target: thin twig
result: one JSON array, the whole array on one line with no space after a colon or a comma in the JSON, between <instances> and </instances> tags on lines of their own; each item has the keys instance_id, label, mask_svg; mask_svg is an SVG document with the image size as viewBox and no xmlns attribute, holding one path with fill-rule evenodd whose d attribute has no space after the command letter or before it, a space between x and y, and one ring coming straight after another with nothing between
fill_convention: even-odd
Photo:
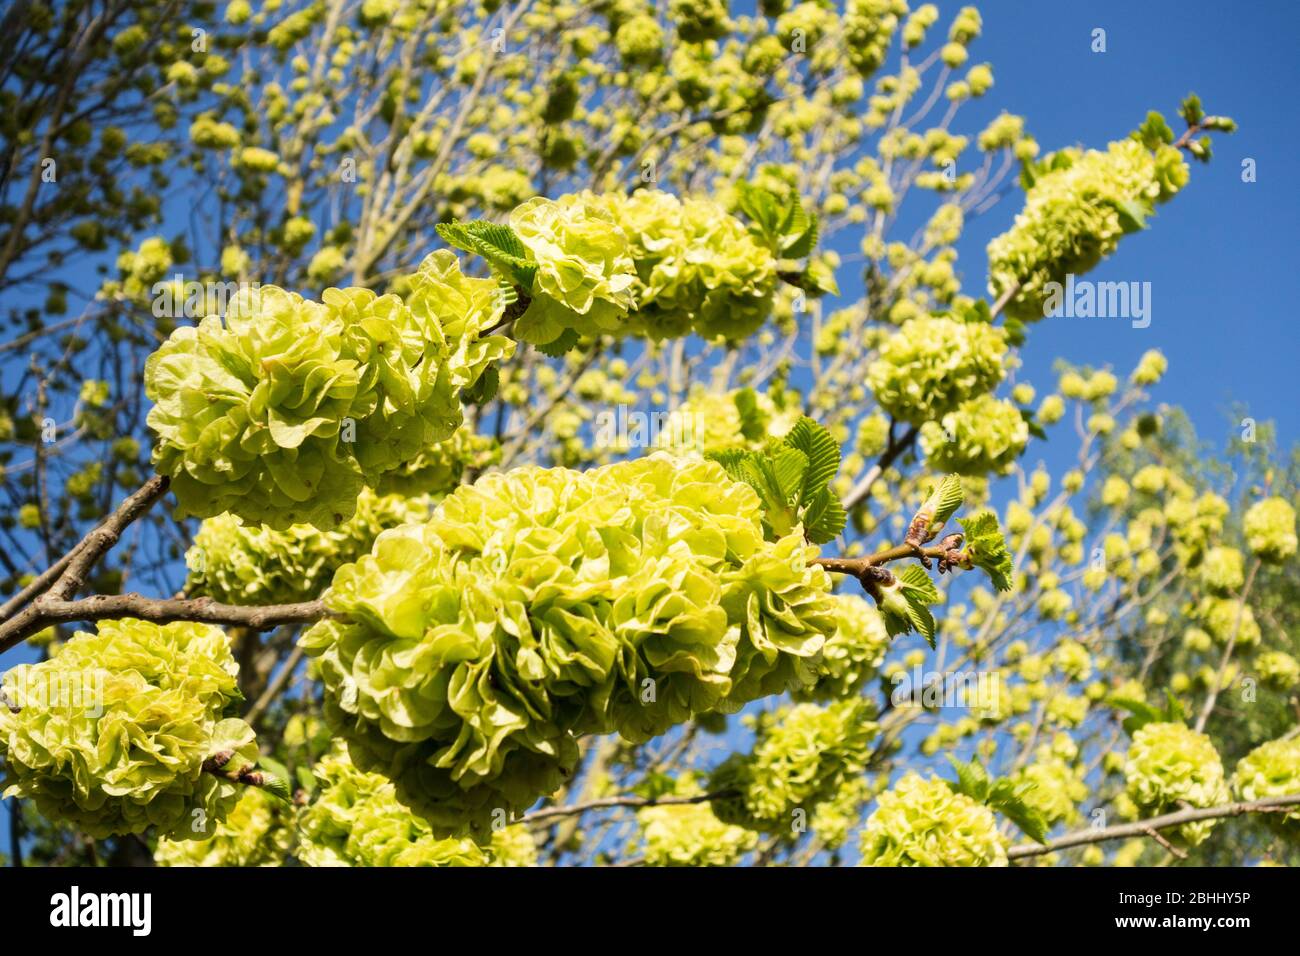
<instances>
[{"instance_id":1,"label":"thin twig","mask_svg":"<svg viewBox=\"0 0 1300 956\"><path fill-rule=\"evenodd\" d=\"M1208 808L1190 808L1140 821L1103 828L1088 829L1064 836L1044 844L1028 844L1011 847L1007 853L1008 859L1019 859L1042 855L1078 846L1125 838L1149 836L1151 832L1198 821L1238 816L1249 813L1287 812L1287 808L1300 805L1300 793L1253 801L1232 803Z\"/></svg>"}]
</instances>

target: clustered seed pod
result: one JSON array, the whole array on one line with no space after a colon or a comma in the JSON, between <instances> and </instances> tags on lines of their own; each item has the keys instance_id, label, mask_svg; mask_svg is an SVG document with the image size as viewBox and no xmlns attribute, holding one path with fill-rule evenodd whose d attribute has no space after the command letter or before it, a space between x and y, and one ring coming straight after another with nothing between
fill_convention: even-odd
<instances>
[{"instance_id":1,"label":"clustered seed pod","mask_svg":"<svg viewBox=\"0 0 1300 956\"><path fill-rule=\"evenodd\" d=\"M311 525L295 525L281 532L263 525L247 525L230 513L203 520L186 557L190 570L186 589L195 596L208 596L221 603L248 606L293 603L315 599L330 581L336 569L368 552L379 532L412 521L427 520L433 503L426 497L409 499L398 495L379 496L363 488L353 517L333 531L323 531Z\"/></svg>"},{"instance_id":2,"label":"clustered seed pod","mask_svg":"<svg viewBox=\"0 0 1300 956\"><path fill-rule=\"evenodd\" d=\"M945 781L935 778L926 780L914 772L908 772L891 789L879 795L877 808L868 819L860 838L863 866L1007 866L1006 848L993 811L969 797L954 791Z\"/></svg>"},{"instance_id":3,"label":"clustered seed pod","mask_svg":"<svg viewBox=\"0 0 1300 956\"><path fill-rule=\"evenodd\" d=\"M297 858L307 866L397 866L401 867L528 866L536 864L536 845L524 826L504 826L494 830L482 845L468 839L438 839L427 822L414 815L395 798L393 783L381 775L360 771L351 763L345 747L337 746L313 768L320 788L314 801L299 812Z\"/></svg>"},{"instance_id":4,"label":"clustered seed pod","mask_svg":"<svg viewBox=\"0 0 1300 956\"><path fill-rule=\"evenodd\" d=\"M823 705L811 703L798 704L759 720L755 745L749 754L733 754L714 771L707 788L712 793L731 792L735 795L714 800L714 812L725 822L773 833L791 833L797 810L806 814L862 776L871 754L871 743L879 728L871 718L873 705L863 697L856 697Z\"/></svg>"},{"instance_id":5,"label":"clustered seed pod","mask_svg":"<svg viewBox=\"0 0 1300 956\"><path fill-rule=\"evenodd\" d=\"M1176 809L1181 804L1200 808L1216 806L1227 801L1228 791L1220 758L1209 737L1178 722L1148 723L1134 733L1125 766L1126 794L1145 815L1156 815ZM1172 832L1189 846L1199 844L1208 836L1217 821L1207 820L1184 824Z\"/></svg>"},{"instance_id":6,"label":"clustered seed pod","mask_svg":"<svg viewBox=\"0 0 1300 956\"><path fill-rule=\"evenodd\" d=\"M329 529L351 517L362 485L374 485L432 445L450 437L462 421L458 393L475 382L487 364L508 354L513 345L502 336L478 336L500 318L504 306L494 280L465 278L450 250L432 253L408 282L415 289L407 299L358 289L328 289L320 304L272 286L239 292L223 318L208 316L196 327L178 328L146 363L145 388L154 405L147 419L157 438L152 460L160 473L170 476L181 516L211 517L225 512L281 530L300 523Z\"/></svg>"},{"instance_id":7,"label":"clustered seed pod","mask_svg":"<svg viewBox=\"0 0 1300 956\"><path fill-rule=\"evenodd\" d=\"M225 633L217 627L192 623L155 624L132 619L99 622L95 633L77 633L49 661L15 666L4 676L3 691L11 706L0 708L0 752L8 770L6 795L30 799L46 819L66 822L92 838L142 832L151 827L175 840L205 839L233 808L244 788L225 774L205 773L205 761L221 753L223 767L236 770L254 765L258 757L252 729L242 720L223 717L228 707L242 699L236 681L238 671Z\"/></svg>"},{"instance_id":8,"label":"clustered seed pod","mask_svg":"<svg viewBox=\"0 0 1300 956\"><path fill-rule=\"evenodd\" d=\"M1150 214L1155 203L1167 201L1187 183L1189 172L1177 148L1162 143L1154 152L1135 138L1111 143L1106 151L1065 149L1043 160L1046 169L1027 191L1025 205L1011 229L988 243L989 293L996 298L1016 287L1017 291L1006 307L1007 314L1026 321L1040 320L1046 315L1050 282L1064 283L1068 274L1085 274L1116 249L1120 238L1140 226L1135 218Z\"/></svg>"},{"instance_id":9,"label":"clustered seed pod","mask_svg":"<svg viewBox=\"0 0 1300 956\"><path fill-rule=\"evenodd\" d=\"M977 322L965 322L943 317L918 317L907 322L881 345L878 358L868 367L868 383L878 403L897 419L918 425L939 419L958 408L963 402L992 390L1005 375L1004 359L1007 348L1004 333L1000 328Z\"/></svg>"},{"instance_id":10,"label":"clustered seed pod","mask_svg":"<svg viewBox=\"0 0 1300 956\"><path fill-rule=\"evenodd\" d=\"M578 764L577 736L614 731L640 743L703 711L735 711L748 701L814 683L821 646L837 625L826 572L808 563L811 553L798 530L774 542L764 540L760 500L749 486L730 480L718 464L657 454L584 472L529 467L488 475L446 497L429 522L381 533L371 554L338 571L324 601L335 616L316 624L301 640L326 688L325 710L361 767L393 777L399 798L430 819L437 833L484 832L495 810L522 810L563 783Z\"/></svg>"},{"instance_id":11,"label":"clustered seed pod","mask_svg":"<svg viewBox=\"0 0 1300 956\"><path fill-rule=\"evenodd\" d=\"M1273 797L1300 794L1300 738L1272 740L1257 747L1239 761L1233 776L1232 787L1242 801L1254 801ZM1266 819L1285 833L1293 836L1300 831L1300 806L1278 815L1269 814Z\"/></svg>"},{"instance_id":12,"label":"clustered seed pod","mask_svg":"<svg viewBox=\"0 0 1300 956\"><path fill-rule=\"evenodd\" d=\"M161 866L229 867L270 867L283 865L293 843L293 811L291 805L259 788L245 788L244 792L224 821L218 824L213 834L206 839L180 841L163 837L159 839L154 852L155 863Z\"/></svg>"}]
</instances>

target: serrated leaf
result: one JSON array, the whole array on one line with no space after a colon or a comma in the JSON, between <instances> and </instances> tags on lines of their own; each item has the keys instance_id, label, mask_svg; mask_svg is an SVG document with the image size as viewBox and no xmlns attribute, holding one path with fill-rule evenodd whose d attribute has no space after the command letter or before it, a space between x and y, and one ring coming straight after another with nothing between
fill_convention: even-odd
<instances>
[{"instance_id":1,"label":"serrated leaf","mask_svg":"<svg viewBox=\"0 0 1300 956\"><path fill-rule=\"evenodd\" d=\"M1113 205L1118 214L1120 223L1125 232L1136 232L1146 228L1146 220L1150 212L1150 208L1140 202L1129 200L1114 200Z\"/></svg>"},{"instance_id":2,"label":"serrated leaf","mask_svg":"<svg viewBox=\"0 0 1300 956\"><path fill-rule=\"evenodd\" d=\"M1013 572L1011 556L1008 550L995 513L985 510L958 520L965 537L963 552L968 558L971 566L980 568L985 571L996 588L1001 591L1010 591L1012 587L1011 576Z\"/></svg>"},{"instance_id":3,"label":"serrated leaf","mask_svg":"<svg viewBox=\"0 0 1300 956\"><path fill-rule=\"evenodd\" d=\"M1131 736L1147 724L1163 722L1165 717L1163 712L1143 701L1130 698L1116 697L1109 699L1109 703L1116 708L1128 711L1131 715L1122 722L1123 729Z\"/></svg>"},{"instance_id":4,"label":"serrated leaf","mask_svg":"<svg viewBox=\"0 0 1300 956\"><path fill-rule=\"evenodd\" d=\"M841 458L839 445L826 429L810 418L804 416L799 419L784 439L784 445L799 450L806 456L807 470L801 500L810 500L812 496L828 486L839 470Z\"/></svg>"},{"instance_id":5,"label":"serrated leaf","mask_svg":"<svg viewBox=\"0 0 1300 956\"><path fill-rule=\"evenodd\" d=\"M811 254L816 247L819 237L819 220L814 214L807 217L809 221L802 231L783 238L780 250L782 257L793 259L803 258Z\"/></svg>"},{"instance_id":6,"label":"serrated leaf","mask_svg":"<svg viewBox=\"0 0 1300 956\"><path fill-rule=\"evenodd\" d=\"M579 342L580 337L576 330L569 328L565 328L558 337L550 342L534 345L537 350L550 357L555 358L563 356L573 349Z\"/></svg>"},{"instance_id":7,"label":"serrated leaf","mask_svg":"<svg viewBox=\"0 0 1300 956\"><path fill-rule=\"evenodd\" d=\"M780 201L777 196L767 189L755 186L747 182L740 182L739 187L739 208L753 223L762 237L769 242L778 234L779 225L783 214Z\"/></svg>"},{"instance_id":8,"label":"serrated leaf","mask_svg":"<svg viewBox=\"0 0 1300 956\"><path fill-rule=\"evenodd\" d=\"M809 470L809 458L802 450L792 447L778 449L771 457L773 474L782 499L786 502L797 502L805 486L806 476Z\"/></svg>"},{"instance_id":9,"label":"serrated leaf","mask_svg":"<svg viewBox=\"0 0 1300 956\"><path fill-rule=\"evenodd\" d=\"M908 596L907 600L908 610L908 615L912 628L924 636L932 650L936 649L936 623L928 607Z\"/></svg>"},{"instance_id":10,"label":"serrated leaf","mask_svg":"<svg viewBox=\"0 0 1300 956\"><path fill-rule=\"evenodd\" d=\"M920 564L908 564L897 576L905 592L917 595L916 599L925 604L934 604L939 602L940 596L937 588L930 576Z\"/></svg>"},{"instance_id":11,"label":"serrated leaf","mask_svg":"<svg viewBox=\"0 0 1300 956\"><path fill-rule=\"evenodd\" d=\"M1026 803L1022 797L1034 788L1033 784L1014 785L1007 778L1001 778L994 783L987 802L990 807L1003 814L1014 823L1029 837L1040 844L1046 844L1049 826L1039 811Z\"/></svg>"},{"instance_id":12,"label":"serrated leaf","mask_svg":"<svg viewBox=\"0 0 1300 956\"><path fill-rule=\"evenodd\" d=\"M802 516L806 538L814 544L825 544L839 536L847 522L847 514L838 497L830 488L825 488L808 502Z\"/></svg>"},{"instance_id":13,"label":"serrated leaf","mask_svg":"<svg viewBox=\"0 0 1300 956\"><path fill-rule=\"evenodd\" d=\"M949 753L947 758L956 771L958 778L957 782L953 789L983 804L988 800L990 789L990 779L987 772L977 758L967 762L961 760Z\"/></svg>"},{"instance_id":14,"label":"serrated leaf","mask_svg":"<svg viewBox=\"0 0 1300 956\"><path fill-rule=\"evenodd\" d=\"M264 772L260 788L275 797L287 803L292 803L290 788L285 778L274 774Z\"/></svg>"},{"instance_id":15,"label":"serrated leaf","mask_svg":"<svg viewBox=\"0 0 1300 956\"><path fill-rule=\"evenodd\" d=\"M923 519L926 529L932 535L939 530L952 515L956 512L965 499L960 478L957 474L949 474L940 480L933 488L914 518L913 522Z\"/></svg>"},{"instance_id":16,"label":"serrated leaf","mask_svg":"<svg viewBox=\"0 0 1300 956\"><path fill-rule=\"evenodd\" d=\"M756 454L750 450L740 447L732 447L705 452L705 459L716 461L724 470L732 480L747 483L746 473L744 463Z\"/></svg>"},{"instance_id":17,"label":"serrated leaf","mask_svg":"<svg viewBox=\"0 0 1300 956\"><path fill-rule=\"evenodd\" d=\"M527 251L522 242L509 226L484 220L465 222L439 223L436 228L438 233L449 245L481 256L515 283L527 289L531 289L536 272L536 264L527 257Z\"/></svg>"}]
</instances>

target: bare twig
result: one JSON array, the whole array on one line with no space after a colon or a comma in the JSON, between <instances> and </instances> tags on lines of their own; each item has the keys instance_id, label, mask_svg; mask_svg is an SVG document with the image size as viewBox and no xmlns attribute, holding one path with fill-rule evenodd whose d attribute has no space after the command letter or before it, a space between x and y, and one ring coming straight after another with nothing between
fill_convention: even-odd
<instances>
[{"instance_id":1,"label":"bare twig","mask_svg":"<svg viewBox=\"0 0 1300 956\"><path fill-rule=\"evenodd\" d=\"M1233 817L1251 813L1265 813L1288 812L1288 808L1300 805L1300 793L1253 801L1232 803L1214 807L1185 809L1140 821L1103 828L1088 829L1064 836L1044 844L1027 844L1011 847L1007 854L1009 859L1020 859L1042 855L1073 847L1126 838L1150 836L1152 832L1197 821Z\"/></svg>"},{"instance_id":2,"label":"bare twig","mask_svg":"<svg viewBox=\"0 0 1300 956\"><path fill-rule=\"evenodd\" d=\"M696 804L735 795L733 791L718 791L720 792L688 796L667 796L656 798L647 798L631 796L609 797L566 806L544 808L524 816L522 823L535 823L584 813L591 810L621 807L641 808L662 805L675 805Z\"/></svg>"}]
</instances>

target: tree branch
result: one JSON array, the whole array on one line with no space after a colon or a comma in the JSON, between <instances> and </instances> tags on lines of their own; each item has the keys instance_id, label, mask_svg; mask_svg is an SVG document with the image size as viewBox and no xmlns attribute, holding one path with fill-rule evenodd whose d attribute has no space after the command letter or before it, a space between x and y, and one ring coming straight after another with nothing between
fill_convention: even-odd
<instances>
[{"instance_id":1,"label":"tree branch","mask_svg":"<svg viewBox=\"0 0 1300 956\"><path fill-rule=\"evenodd\" d=\"M327 615L323 600L317 600L293 604L258 606L239 606L219 604L208 598L186 599L179 598L157 599L131 593L122 595L97 595L74 601L60 599L49 595L39 598L14 619L0 626L0 653L50 625L78 621L95 621L109 619L134 618L160 624L180 621L239 626L259 631L269 630L285 624L312 623Z\"/></svg>"},{"instance_id":2,"label":"tree branch","mask_svg":"<svg viewBox=\"0 0 1300 956\"><path fill-rule=\"evenodd\" d=\"M1253 801L1232 803L1208 808L1191 808L1147 819L1105 828L1090 829L1066 835L1043 845L1029 844L1014 846L1007 851L1008 859L1019 859L1048 854L1059 850L1117 839L1151 836L1153 832L1191 822L1238 816L1249 813L1264 813L1287 812L1288 808L1300 805L1300 793Z\"/></svg>"},{"instance_id":3,"label":"tree branch","mask_svg":"<svg viewBox=\"0 0 1300 956\"><path fill-rule=\"evenodd\" d=\"M628 807L641 808L659 805L680 805L701 803L736 795L731 791L720 791L712 793L690 796L667 796L656 798L647 798L631 796L609 797L571 805L545 808L525 815L521 822L532 823L580 814L592 810L619 807Z\"/></svg>"}]
</instances>

